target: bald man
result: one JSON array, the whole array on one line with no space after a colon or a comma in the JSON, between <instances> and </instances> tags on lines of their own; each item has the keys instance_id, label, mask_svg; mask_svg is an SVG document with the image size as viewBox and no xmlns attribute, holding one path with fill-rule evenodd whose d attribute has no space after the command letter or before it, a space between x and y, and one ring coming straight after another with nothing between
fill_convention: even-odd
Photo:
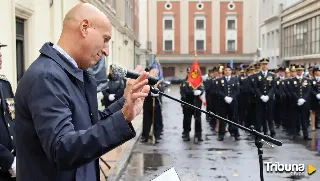
<instances>
[{"instance_id":1,"label":"bald man","mask_svg":"<svg viewBox=\"0 0 320 181\"><path fill-rule=\"evenodd\" d=\"M45 43L40 50L40 55L32 64L21 79L18 85L15 99L16 115L17 181L99 181L99 166L98 158L104 154L134 137L136 133L130 122L141 112L143 102L149 91L147 84L148 73L142 72L140 77L135 80L129 79L123 97L103 111L98 111L96 82L93 75L87 69L95 65L103 55L108 56L108 43L111 37L111 25L107 17L94 6L84 3L76 6L67 13L64 20L62 34L57 44ZM136 71L141 73L142 67L137 66Z\"/></svg>"}]
</instances>

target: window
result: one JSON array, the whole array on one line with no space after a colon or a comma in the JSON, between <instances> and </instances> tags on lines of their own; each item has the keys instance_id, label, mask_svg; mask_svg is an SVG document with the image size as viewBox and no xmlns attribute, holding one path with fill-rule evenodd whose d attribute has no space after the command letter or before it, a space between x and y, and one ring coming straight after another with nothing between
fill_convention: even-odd
<instances>
[{"instance_id":1,"label":"window","mask_svg":"<svg viewBox=\"0 0 320 181\"><path fill-rule=\"evenodd\" d=\"M204 51L204 40L196 40L196 50L199 51Z\"/></svg>"},{"instance_id":2,"label":"window","mask_svg":"<svg viewBox=\"0 0 320 181\"><path fill-rule=\"evenodd\" d=\"M24 73L25 68L24 61L24 20L20 18L16 17L16 59L17 81L19 81L20 80Z\"/></svg>"},{"instance_id":3,"label":"window","mask_svg":"<svg viewBox=\"0 0 320 181\"><path fill-rule=\"evenodd\" d=\"M165 21L164 25L165 23L164 28L167 29L173 29L173 21L171 20L167 20L169 19L165 20Z\"/></svg>"},{"instance_id":4,"label":"window","mask_svg":"<svg viewBox=\"0 0 320 181\"><path fill-rule=\"evenodd\" d=\"M235 20L228 20L228 25L227 29L231 30L235 30L236 29L235 24Z\"/></svg>"},{"instance_id":5,"label":"window","mask_svg":"<svg viewBox=\"0 0 320 181\"><path fill-rule=\"evenodd\" d=\"M166 51L172 51L173 49L173 44L172 40L165 40L165 48L164 46L165 50Z\"/></svg>"},{"instance_id":6,"label":"window","mask_svg":"<svg viewBox=\"0 0 320 181\"><path fill-rule=\"evenodd\" d=\"M227 51L235 51L235 40L228 40L227 43Z\"/></svg>"},{"instance_id":7,"label":"window","mask_svg":"<svg viewBox=\"0 0 320 181\"><path fill-rule=\"evenodd\" d=\"M196 29L204 29L204 20L197 19L196 22Z\"/></svg>"}]
</instances>

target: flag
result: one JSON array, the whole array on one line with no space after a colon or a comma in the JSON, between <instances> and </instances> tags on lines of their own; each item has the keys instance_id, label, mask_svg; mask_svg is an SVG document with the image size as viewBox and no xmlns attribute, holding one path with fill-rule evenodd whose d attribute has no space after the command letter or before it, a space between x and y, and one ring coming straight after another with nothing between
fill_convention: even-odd
<instances>
[{"instance_id":1,"label":"flag","mask_svg":"<svg viewBox=\"0 0 320 181\"><path fill-rule=\"evenodd\" d=\"M160 64L160 62L155 59L154 58L152 65L151 64L151 69L157 69L158 71L158 76L157 76L159 80L163 79L163 73L162 68Z\"/></svg>"},{"instance_id":2,"label":"flag","mask_svg":"<svg viewBox=\"0 0 320 181\"><path fill-rule=\"evenodd\" d=\"M195 60L191 67L190 72L188 75L188 81L193 88L193 89L197 89L202 83L202 81L203 83L201 70L199 64L197 60Z\"/></svg>"},{"instance_id":3,"label":"flag","mask_svg":"<svg viewBox=\"0 0 320 181\"><path fill-rule=\"evenodd\" d=\"M230 60L229 63L229 65L232 69L233 67L233 60Z\"/></svg>"}]
</instances>

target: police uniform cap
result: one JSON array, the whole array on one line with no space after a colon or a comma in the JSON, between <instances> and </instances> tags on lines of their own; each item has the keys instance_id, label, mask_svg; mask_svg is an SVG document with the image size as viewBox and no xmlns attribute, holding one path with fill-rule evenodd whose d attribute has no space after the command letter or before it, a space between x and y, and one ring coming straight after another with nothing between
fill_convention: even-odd
<instances>
[{"instance_id":1,"label":"police uniform cap","mask_svg":"<svg viewBox=\"0 0 320 181\"><path fill-rule=\"evenodd\" d=\"M290 72L290 68L287 67L285 70L285 72L288 72L286 73Z\"/></svg>"},{"instance_id":2,"label":"police uniform cap","mask_svg":"<svg viewBox=\"0 0 320 181\"><path fill-rule=\"evenodd\" d=\"M280 71L285 71L285 68L283 67L279 67L278 69L278 73Z\"/></svg>"},{"instance_id":3,"label":"police uniform cap","mask_svg":"<svg viewBox=\"0 0 320 181\"><path fill-rule=\"evenodd\" d=\"M150 67L146 67L145 70L146 72L150 72L151 68Z\"/></svg>"},{"instance_id":4,"label":"police uniform cap","mask_svg":"<svg viewBox=\"0 0 320 181\"><path fill-rule=\"evenodd\" d=\"M319 66L315 66L313 69L313 72L318 71L320 71L320 67Z\"/></svg>"},{"instance_id":5,"label":"police uniform cap","mask_svg":"<svg viewBox=\"0 0 320 181\"><path fill-rule=\"evenodd\" d=\"M222 72L224 68L225 67L221 65L220 67L219 65L219 72Z\"/></svg>"},{"instance_id":6,"label":"police uniform cap","mask_svg":"<svg viewBox=\"0 0 320 181\"><path fill-rule=\"evenodd\" d=\"M215 66L212 70L214 71L212 72L218 72L220 70L216 67Z\"/></svg>"},{"instance_id":7,"label":"police uniform cap","mask_svg":"<svg viewBox=\"0 0 320 181\"><path fill-rule=\"evenodd\" d=\"M0 49L2 47L6 47L8 45L2 44L0 41Z\"/></svg>"},{"instance_id":8,"label":"police uniform cap","mask_svg":"<svg viewBox=\"0 0 320 181\"><path fill-rule=\"evenodd\" d=\"M294 64L293 63L290 67L290 71L293 72L297 71L296 70L296 65Z\"/></svg>"},{"instance_id":9,"label":"police uniform cap","mask_svg":"<svg viewBox=\"0 0 320 181\"><path fill-rule=\"evenodd\" d=\"M233 70L230 65L227 65L223 68L225 69L226 68L231 68L229 69Z\"/></svg>"},{"instance_id":10,"label":"police uniform cap","mask_svg":"<svg viewBox=\"0 0 320 181\"><path fill-rule=\"evenodd\" d=\"M251 66L247 69L252 70L256 69L253 67L255 66Z\"/></svg>"},{"instance_id":11,"label":"police uniform cap","mask_svg":"<svg viewBox=\"0 0 320 181\"><path fill-rule=\"evenodd\" d=\"M260 63L258 63L254 65L254 68L257 68L255 69L260 68Z\"/></svg>"},{"instance_id":12,"label":"police uniform cap","mask_svg":"<svg viewBox=\"0 0 320 181\"><path fill-rule=\"evenodd\" d=\"M308 67L308 70L313 70L313 67L309 66L311 67Z\"/></svg>"},{"instance_id":13,"label":"police uniform cap","mask_svg":"<svg viewBox=\"0 0 320 181\"><path fill-rule=\"evenodd\" d=\"M263 59L262 60L261 58L260 63L264 64L262 63L269 63L269 60L265 58Z\"/></svg>"},{"instance_id":14,"label":"police uniform cap","mask_svg":"<svg viewBox=\"0 0 320 181\"><path fill-rule=\"evenodd\" d=\"M304 66L300 64L296 67L296 70L304 70Z\"/></svg>"}]
</instances>

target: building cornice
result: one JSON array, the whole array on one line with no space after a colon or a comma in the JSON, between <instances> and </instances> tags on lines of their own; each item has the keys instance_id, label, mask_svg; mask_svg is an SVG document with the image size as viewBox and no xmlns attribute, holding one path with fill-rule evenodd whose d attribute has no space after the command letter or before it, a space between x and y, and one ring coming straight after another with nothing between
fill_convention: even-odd
<instances>
[{"instance_id":1,"label":"building cornice","mask_svg":"<svg viewBox=\"0 0 320 181\"><path fill-rule=\"evenodd\" d=\"M297 5L286 10L281 14L281 23L285 23L299 18L307 14L311 13L315 11L319 11L320 9L320 1L318 0L311 0L307 1L304 1L298 4Z\"/></svg>"},{"instance_id":2,"label":"building cornice","mask_svg":"<svg viewBox=\"0 0 320 181\"><path fill-rule=\"evenodd\" d=\"M320 58L320 54L313 54L311 55L296 56L292 57L286 57L282 58L283 60L288 61L294 61L301 60L314 59L318 59Z\"/></svg>"},{"instance_id":3,"label":"building cornice","mask_svg":"<svg viewBox=\"0 0 320 181\"><path fill-rule=\"evenodd\" d=\"M181 62L180 63L183 63L183 61L194 61L196 59L199 61L210 63L215 63L216 61L223 62L228 62L231 60L233 60L235 62L244 62L242 61L250 62L254 61L256 57L256 54L254 53L250 53L248 54L198 54L196 58L193 55L189 54L157 54L157 57L161 63L161 61L166 62L174 62L179 63L180 60Z\"/></svg>"},{"instance_id":4,"label":"building cornice","mask_svg":"<svg viewBox=\"0 0 320 181\"><path fill-rule=\"evenodd\" d=\"M121 21L119 21L115 15L115 11L110 7L109 7L105 4L104 4L99 0L82 0L82 2L86 2L91 4L98 8L99 9L105 14L106 14L110 21L113 26L115 26L118 31L126 35L132 40L136 40L137 37L134 34L133 30L132 30L127 26L125 22Z\"/></svg>"}]
</instances>

